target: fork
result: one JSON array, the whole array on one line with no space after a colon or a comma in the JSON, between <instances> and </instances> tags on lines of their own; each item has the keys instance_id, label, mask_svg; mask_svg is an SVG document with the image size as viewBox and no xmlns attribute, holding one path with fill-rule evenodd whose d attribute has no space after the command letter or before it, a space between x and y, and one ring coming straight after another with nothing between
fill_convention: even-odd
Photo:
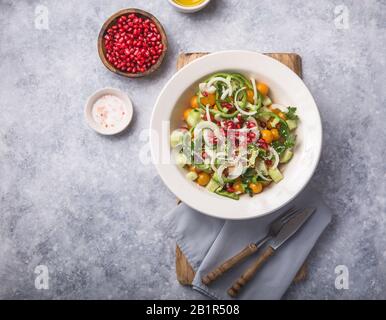
<instances>
[{"instance_id":1,"label":"fork","mask_svg":"<svg viewBox=\"0 0 386 320\"><path fill-rule=\"evenodd\" d=\"M214 269L206 275L201 279L203 284L208 285L224 274L227 271L237 264L249 257L265 244L269 240L276 236L279 232L285 223L295 215L299 211L292 207L279 217L270 224L269 230L266 236L258 242L249 244L243 249L235 255L230 258Z\"/></svg>"}]
</instances>

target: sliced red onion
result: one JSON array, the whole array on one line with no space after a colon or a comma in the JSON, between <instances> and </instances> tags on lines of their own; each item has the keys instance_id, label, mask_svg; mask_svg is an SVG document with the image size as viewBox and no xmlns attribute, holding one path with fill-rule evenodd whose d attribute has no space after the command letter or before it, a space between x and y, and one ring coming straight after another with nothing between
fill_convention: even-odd
<instances>
[{"instance_id":1,"label":"sliced red onion","mask_svg":"<svg viewBox=\"0 0 386 320\"><path fill-rule=\"evenodd\" d=\"M228 94L231 95L232 95L232 88L231 84L230 79L221 77L214 77L207 83L207 87L211 87L214 83L219 81L225 83L227 85L228 89Z\"/></svg>"},{"instance_id":2,"label":"sliced red onion","mask_svg":"<svg viewBox=\"0 0 386 320\"><path fill-rule=\"evenodd\" d=\"M210 105L208 103L206 106L206 113L207 121L210 121L211 117L210 118L210 113L209 109Z\"/></svg>"},{"instance_id":3,"label":"sliced red onion","mask_svg":"<svg viewBox=\"0 0 386 320\"><path fill-rule=\"evenodd\" d=\"M215 172L216 172L218 179L220 184L224 184L224 182L222 176L223 172L227 167L227 166L223 164L224 165L220 165L219 168L217 168Z\"/></svg>"},{"instance_id":4,"label":"sliced red onion","mask_svg":"<svg viewBox=\"0 0 386 320\"><path fill-rule=\"evenodd\" d=\"M227 97L229 93L229 89L225 89L227 90L224 90L221 96L221 100L223 100Z\"/></svg>"},{"instance_id":5,"label":"sliced red onion","mask_svg":"<svg viewBox=\"0 0 386 320\"><path fill-rule=\"evenodd\" d=\"M244 87L240 89L235 93L234 101L235 99L235 103L234 104L238 111L243 114L246 115L251 116L257 113L257 109L256 111L248 112L244 111L239 105L237 99L238 95L241 91L247 89Z\"/></svg>"},{"instance_id":6,"label":"sliced red onion","mask_svg":"<svg viewBox=\"0 0 386 320\"><path fill-rule=\"evenodd\" d=\"M277 167L279 163L279 156L275 149L273 147L269 147L269 150L272 155L273 153L273 157L274 155L275 160L272 166L273 169L277 168Z\"/></svg>"},{"instance_id":7,"label":"sliced red onion","mask_svg":"<svg viewBox=\"0 0 386 320\"><path fill-rule=\"evenodd\" d=\"M255 79L251 77L250 80L252 84L254 96L253 97L255 106L257 102L257 91Z\"/></svg>"}]
</instances>

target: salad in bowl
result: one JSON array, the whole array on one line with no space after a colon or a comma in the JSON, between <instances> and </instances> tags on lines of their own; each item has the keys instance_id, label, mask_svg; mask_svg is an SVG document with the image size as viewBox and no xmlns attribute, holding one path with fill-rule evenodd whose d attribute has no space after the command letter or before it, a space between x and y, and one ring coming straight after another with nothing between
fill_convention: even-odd
<instances>
[{"instance_id":1,"label":"salad in bowl","mask_svg":"<svg viewBox=\"0 0 386 320\"><path fill-rule=\"evenodd\" d=\"M198 84L195 89L195 93L190 100L190 105L181 112L181 123L178 129L173 130L170 136L170 143L176 164L186 170L185 177L212 192L231 199L238 200L243 195L253 196L259 194L272 183L278 183L285 178L283 171L283 165L289 162L292 158L296 144L296 130L299 118L296 112L296 107L281 105L273 102L270 93L269 87L264 83L241 73L227 72L218 72L211 75Z\"/></svg>"},{"instance_id":2,"label":"salad in bowl","mask_svg":"<svg viewBox=\"0 0 386 320\"><path fill-rule=\"evenodd\" d=\"M150 123L150 145L153 163L161 179L173 194L192 209L217 218L238 220L260 217L276 211L286 205L302 191L313 175L320 157L322 145L322 127L318 108L311 94L300 77L282 63L268 56L254 52L237 50L212 53L194 60L182 68L167 81L156 100Z\"/></svg>"}]
</instances>

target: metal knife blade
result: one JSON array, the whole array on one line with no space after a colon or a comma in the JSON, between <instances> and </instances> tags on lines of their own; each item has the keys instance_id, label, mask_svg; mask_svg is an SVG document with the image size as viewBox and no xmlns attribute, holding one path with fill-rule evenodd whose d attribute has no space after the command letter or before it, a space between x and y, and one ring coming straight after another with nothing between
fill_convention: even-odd
<instances>
[{"instance_id":1,"label":"metal knife blade","mask_svg":"<svg viewBox=\"0 0 386 320\"><path fill-rule=\"evenodd\" d=\"M270 245L272 249L276 250L292 236L296 233L299 229L308 219L316 210L316 208L307 208L297 214L286 223L282 228L276 237L275 237Z\"/></svg>"}]
</instances>

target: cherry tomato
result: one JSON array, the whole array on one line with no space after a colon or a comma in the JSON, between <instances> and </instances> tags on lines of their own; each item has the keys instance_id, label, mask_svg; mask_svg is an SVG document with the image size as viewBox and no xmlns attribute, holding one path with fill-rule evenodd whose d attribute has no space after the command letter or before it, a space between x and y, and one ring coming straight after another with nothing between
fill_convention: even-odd
<instances>
[{"instance_id":1,"label":"cherry tomato","mask_svg":"<svg viewBox=\"0 0 386 320\"><path fill-rule=\"evenodd\" d=\"M269 91L269 87L266 84L262 83L258 83L256 87L259 92L264 96L266 96L267 95Z\"/></svg>"},{"instance_id":2,"label":"cherry tomato","mask_svg":"<svg viewBox=\"0 0 386 320\"><path fill-rule=\"evenodd\" d=\"M275 128L274 128L272 129L271 130L271 131L273 138L274 141L278 140L280 137L279 131Z\"/></svg>"},{"instance_id":3,"label":"cherry tomato","mask_svg":"<svg viewBox=\"0 0 386 320\"><path fill-rule=\"evenodd\" d=\"M199 104L198 106L198 98L196 95L192 97L190 101L191 108L196 109L194 108L198 108Z\"/></svg>"},{"instance_id":4,"label":"cherry tomato","mask_svg":"<svg viewBox=\"0 0 386 320\"><path fill-rule=\"evenodd\" d=\"M205 172L201 172L198 174L197 183L201 186L205 186L209 183L210 177L211 176L207 173Z\"/></svg>"},{"instance_id":5,"label":"cherry tomato","mask_svg":"<svg viewBox=\"0 0 386 320\"><path fill-rule=\"evenodd\" d=\"M249 188L251 189L254 194L256 194L262 192L263 188L263 185L261 183L257 182L258 183L251 183L249 184Z\"/></svg>"},{"instance_id":6,"label":"cherry tomato","mask_svg":"<svg viewBox=\"0 0 386 320\"><path fill-rule=\"evenodd\" d=\"M271 131L272 130L263 129L265 130L261 130L261 135L262 139L264 139L266 143L270 144L273 140L273 135Z\"/></svg>"},{"instance_id":7,"label":"cherry tomato","mask_svg":"<svg viewBox=\"0 0 386 320\"><path fill-rule=\"evenodd\" d=\"M189 115L190 111L192 111L192 108L188 108L184 111L183 116L184 120L186 121Z\"/></svg>"},{"instance_id":8,"label":"cherry tomato","mask_svg":"<svg viewBox=\"0 0 386 320\"><path fill-rule=\"evenodd\" d=\"M208 103L211 106L215 105L215 94L214 93L208 94L206 94L208 95L201 98L201 102L205 107Z\"/></svg>"}]
</instances>

